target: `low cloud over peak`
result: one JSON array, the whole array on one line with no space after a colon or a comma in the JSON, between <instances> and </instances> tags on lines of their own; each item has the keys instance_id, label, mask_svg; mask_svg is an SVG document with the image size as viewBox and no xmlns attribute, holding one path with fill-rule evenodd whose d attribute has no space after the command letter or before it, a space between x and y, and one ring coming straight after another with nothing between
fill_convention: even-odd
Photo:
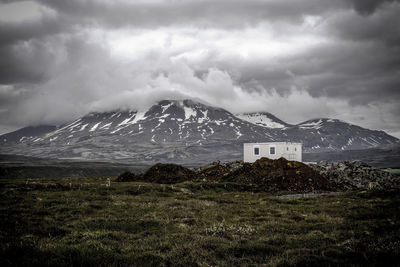
<instances>
[{"instance_id":1,"label":"low cloud over peak","mask_svg":"<svg viewBox=\"0 0 400 267\"><path fill-rule=\"evenodd\" d=\"M268 111L293 124L314 117L335 117L375 129L381 129L397 134L400 130L398 102L399 98L400 42L400 3L396 1L320 1L316 0L276 1L133 1L50 1L0 1L0 11L11 10L16 14L15 19L0 19L0 123L1 131L29 124L63 123L91 111L101 111L122 108L139 108L161 99L179 99L195 97L234 112ZM34 6L36 11L30 13L25 11L27 6Z\"/></svg>"}]
</instances>

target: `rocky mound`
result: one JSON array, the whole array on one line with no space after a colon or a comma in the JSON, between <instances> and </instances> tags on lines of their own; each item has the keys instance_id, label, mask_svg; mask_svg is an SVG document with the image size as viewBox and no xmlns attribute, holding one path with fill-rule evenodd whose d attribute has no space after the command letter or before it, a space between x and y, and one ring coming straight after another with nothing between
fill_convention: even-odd
<instances>
[{"instance_id":1,"label":"rocky mound","mask_svg":"<svg viewBox=\"0 0 400 267\"><path fill-rule=\"evenodd\" d=\"M289 161L283 158L277 160L273 160L266 158L262 158L252 163L245 163L239 168L228 175L224 180L234 182L248 184L254 184L266 191L278 191L285 190L297 192L308 192L316 190L331 190L335 188L330 181L311 168L307 165L300 162L293 161Z\"/></svg>"},{"instance_id":2,"label":"rocky mound","mask_svg":"<svg viewBox=\"0 0 400 267\"><path fill-rule=\"evenodd\" d=\"M219 181L224 177L230 174L231 173L231 169L226 166L226 164L220 164L220 161L216 161L212 163L208 165L207 165L197 168L194 169L197 178L202 180L203 181Z\"/></svg>"},{"instance_id":3,"label":"rocky mound","mask_svg":"<svg viewBox=\"0 0 400 267\"><path fill-rule=\"evenodd\" d=\"M115 181L118 182L125 182L138 181L142 181L143 179L143 175L139 174L135 174L129 171L127 171L119 175Z\"/></svg>"},{"instance_id":4,"label":"rocky mound","mask_svg":"<svg viewBox=\"0 0 400 267\"><path fill-rule=\"evenodd\" d=\"M160 183L165 184L169 184L178 183L194 179L195 172L191 170L180 165L172 164L166 164L158 163L150 168L143 176L143 181L150 182Z\"/></svg>"},{"instance_id":5,"label":"rocky mound","mask_svg":"<svg viewBox=\"0 0 400 267\"><path fill-rule=\"evenodd\" d=\"M322 175L328 178L331 182L335 183L340 190L369 189L381 189L400 188L400 179L383 170L373 167L359 161L347 161L336 163L329 163L325 161L322 161L317 164L311 164L310 167L311 167Z\"/></svg>"},{"instance_id":6,"label":"rocky mound","mask_svg":"<svg viewBox=\"0 0 400 267\"><path fill-rule=\"evenodd\" d=\"M182 166L173 164L157 164L153 166L143 175L137 175L130 173L121 174L116 181L141 181L167 184L178 183L186 181L196 181L231 182L248 185L264 191L280 191L285 190L297 192L309 192L317 190L332 190L334 188L328 179L324 177L307 165L296 161L289 161L283 158L277 160L273 160L266 158L262 158L253 163L243 163L242 161L230 162L222 164L219 161L191 170Z\"/></svg>"}]
</instances>

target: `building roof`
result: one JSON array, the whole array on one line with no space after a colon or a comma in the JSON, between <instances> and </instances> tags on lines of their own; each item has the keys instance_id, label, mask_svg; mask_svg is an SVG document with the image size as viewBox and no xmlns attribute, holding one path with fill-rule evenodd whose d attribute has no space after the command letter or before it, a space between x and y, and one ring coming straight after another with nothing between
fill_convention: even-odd
<instances>
[{"instance_id":1,"label":"building roof","mask_svg":"<svg viewBox=\"0 0 400 267\"><path fill-rule=\"evenodd\" d=\"M278 144L293 145L302 145L302 143L298 142L256 142L252 143L244 143L244 145L251 145L258 144L256 145L263 144L276 144L274 145Z\"/></svg>"}]
</instances>

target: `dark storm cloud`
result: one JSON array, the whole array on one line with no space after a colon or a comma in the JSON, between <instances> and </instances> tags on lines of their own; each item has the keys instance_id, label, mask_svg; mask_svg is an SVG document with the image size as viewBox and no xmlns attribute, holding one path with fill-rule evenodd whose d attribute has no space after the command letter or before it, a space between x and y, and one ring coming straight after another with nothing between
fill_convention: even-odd
<instances>
[{"instance_id":1,"label":"dark storm cloud","mask_svg":"<svg viewBox=\"0 0 400 267\"><path fill-rule=\"evenodd\" d=\"M395 2L399 1L397 0L351 0L353 3L355 10L361 14L365 15L369 15L375 12L377 8L386 3Z\"/></svg>"},{"instance_id":2,"label":"dark storm cloud","mask_svg":"<svg viewBox=\"0 0 400 267\"><path fill-rule=\"evenodd\" d=\"M269 89L276 88L283 96L291 91L291 85L306 89L313 97L327 96L345 99L358 104L365 104L379 100L385 101L400 97L400 81L399 77L400 63L400 50L396 47L388 47L377 40L377 43L360 43L349 42L335 43L328 45L322 45L300 55L271 62L264 62L257 60L241 65L240 61L235 64L221 64L224 69L240 69L241 76L239 82L249 87L253 86L254 80L262 84L264 88Z\"/></svg>"},{"instance_id":3,"label":"dark storm cloud","mask_svg":"<svg viewBox=\"0 0 400 267\"><path fill-rule=\"evenodd\" d=\"M333 46L325 46L314 50L303 57L303 60L292 66L291 70L306 80L305 84L312 96L319 96L325 94L332 97L339 97L360 102L368 103L368 101L375 101L378 97L382 99L386 98L389 99L395 96L399 97L399 91L392 86L388 87L388 80L392 84L398 82L398 72L400 68L400 51L396 48L389 48L379 43L355 44L353 43L349 44L345 42L341 45L337 44ZM376 95L378 87L382 94Z\"/></svg>"},{"instance_id":4,"label":"dark storm cloud","mask_svg":"<svg viewBox=\"0 0 400 267\"><path fill-rule=\"evenodd\" d=\"M275 10L280 8L280 5L270 5L271 7L267 9L265 4L259 1L251 1L247 2L237 1L232 1L228 4L224 1L217 2L203 1L174 2L154 3L128 3L120 5L106 4L97 4L93 2L69 1L47 1L46 3L62 13L71 14L77 14L80 18L83 14L88 18L115 25L134 24L145 26L158 26L191 21L195 22L205 20L211 23L234 24L230 19L247 23L257 20L261 17L276 15ZM293 15L294 7L286 11L287 16ZM248 14L254 15L250 18ZM282 12L278 12L283 16Z\"/></svg>"},{"instance_id":5,"label":"dark storm cloud","mask_svg":"<svg viewBox=\"0 0 400 267\"><path fill-rule=\"evenodd\" d=\"M170 95L190 95L189 91L200 92L198 97L210 97L209 102L220 101L243 110L252 106L252 93L268 96L275 100L280 97L291 99L305 119L313 113L303 102L311 101L322 116L329 115L317 100L330 101L334 107L340 101L362 107L377 103L390 113L391 123L385 127L398 130L400 122L395 118L400 112L393 103L400 99L400 15L400 2L393 0L378 1L366 0L323 0L220 1L202 0L184 1L104 1L82 0L42 0L34 2L54 12L45 12L33 20L9 21L0 20L0 111L0 121L10 123L15 120L25 123L64 120L88 111L88 107L115 108L131 99L147 99L146 92L163 97ZM110 45L114 37L134 39L148 32L156 32L143 40L143 47L134 46L129 52L142 51L136 58L119 60L112 56ZM277 48L264 57L262 49L269 50L268 42L253 51L245 45L257 44L258 38L267 37ZM197 42L170 48L171 43L179 34ZM249 104L242 106L223 101L236 98L249 98ZM151 47L163 33L169 36L162 46ZM110 31L114 35L92 40L91 36L97 31L106 36ZM248 40L245 34L249 29L257 33ZM237 90L236 86L240 87L242 95L232 96ZM191 29L192 33L186 35L180 31ZM190 61L191 54L199 55L194 60ZM17 2L0 0L0 4ZM177 59L188 54L189 59ZM245 51L243 55L238 52L241 47ZM295 95L293 90L304 90ZM374 127L384 127L377 122ZM295 102L293 95L301 99ZM27 116L28 110L36 110ZM255 101L255 106L263 104Z\"/></svg>"},{"instance_id":6,"label":"dark storm cloud","mask_svg":"<svg viewBox=\"0 0 400 267\"><path fill-rule=\"evenodd\" d=\"M0 46L9 45L19 41L24 41L32 39L38 39L43 38L47 36L53 35L67 30L69 26L62 23L59 19L54 17L50 18L49 17L45 17L37 21L23 21L19 23L8 23L0 22Z\"/></svg>"},{"instance_id":7,"label":"dark storm cloud","mask_svg":"<svg viewBox=\"0 0 400 267\"><path fill-rule=\"evenodd\" d=\"M132 26L143 27L159 27L175 25L198 25L209 27L229 27L240 28L266 21L283 20L298 23L302 20L304 15L319 15L324 14L334 9L347 6L344 0L321 1L319 0L297 0L281 1L275 0L271 1L251 0L244 1L234 0L212 1L214 0L192 1L135 2L131 1L121 2L117 5L112 2L105 2L70 0L69 1L59 0L41 0L41 2L56 10L61 14L74 19L75 22L90 25L100 25L112 27Z\"/></svg>"},{"instance_id":8,"label":"dark storm cloud","mask_svg":"<svg viewBox=\"0 0 400 267\"><path fill-rule=\"evenodd\" d=\"M26 0L0 0L0 3L2 4L5 3L3 4L12 3L24 1Z\"/></svg>"},{"instance_id":9,"label":"dark storm cloud","mask_svg":"<svg viewBox=\"0 0 400 267\"><path fill-rule=\"evenodd\" d=\"M344 14L333 20L331 24L327 26L327 31L337 36L341 39L363 42L367 42L372 41L384 43L385 45L392 46L400 46L400 23L399 8L398 5L393 8L387 8L367 17L361 16L355 16L350 13Z\"/></svg>"},{"instance_id":10,"label":"dark storm cloud","mask_svg":"<svg viewBox=\"0 0 400 267\"><path fill-rule=\"evenodd\" d=\"M54 43L47 41L29 40L31 41L22 42L12 45L8 45L0 46L0 84L36 83L42 82L48 78L49 72L53 66L56 55L54 55L55 52L53 48L48 46Z\"/></svg>"},{"instance_id":11,"label":"dark storm cloud","mask_svg":"<svg viewBox=\"0 0 400 267\"><path fill-rule=\"evenodd\" d=\"M283 20L297 23L302 20L304 15L324 15L336 9L354 8L357 12L363 15L371 15L384 4L398 2L398 0L332 0L328 1L314 0L294 0L282 1L274 0L270 1L252 0L243 1L235 0L229 0L216 1L210 0L188 1L136 2L132 1L120 2L116 4L112 2L71 0L67 1L61 0L40 0L40 2L56 10L61 14L73 19L75 23L90 24L94 25L99 24L114 27L126 26L155 27L185 24L200 24L204 26L221 27L244 27L266 21Z\"/></svg>"},{"instance_id":12,"label":"dark storm cloud","mask_svg":"<svg viewBox=\"0 0 400 267\"><path fill-rule=\"evenodd\" d=\"M17 54L21 52L14 52L12 48L6 46L0 48L0 59L1 57L0 66L0 84L7 84L22 83L37 82L41 81L44 77L44 73L40 69L36 64L26 60L28 59L21 56Z\"/></svg>"},{"instance_id":13,"label":"dark storm cloud","mask_svg":"<svg viewBox=\"0 0 400 267\"><path fill-rule=\"evenodd\" d=\"M46 79L49 71L56 55L54 55L55 51L53 46L57 43L50 41L54 36L68 32L70 25L64 22L58 18L53 16L44 16L36 20L29 20L17 22L10 22L0 21L0 84L37 83Z\"/></svg>"}]
</instances>

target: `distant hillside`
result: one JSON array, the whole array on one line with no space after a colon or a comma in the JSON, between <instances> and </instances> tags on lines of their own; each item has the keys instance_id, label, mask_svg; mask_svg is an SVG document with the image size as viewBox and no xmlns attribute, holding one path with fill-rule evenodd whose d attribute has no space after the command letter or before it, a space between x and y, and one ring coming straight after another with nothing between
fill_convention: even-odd
<instances>
[{"instance_id":1,"label":"distant hillside","mask_svg":"<svg viewBox=\"0 0 400 267\"><path fill-rule=\"evenodd\" d=\"M189 100L178 101L172 100L164 100L155 104L148 109L139 111L131 110L100 113L91 113L72 122L60 128L52 126L27 127L0 137L2 144L0 153L15 154L49 158L58 158L147 163L158 162L173 162L189 164L199 164L209 162L213 160L234 160L242 158L242 147L245 142L291 141L303 143L303 151L310 152L343 151L347 150L377 148L395 146L399 144L399 140L381 131L370 130L338 120L325 118L311 120L295 125L288 124L269 113L252 113L235 115L221 108L213 107Z\"/></svg>"}]
</instances>

